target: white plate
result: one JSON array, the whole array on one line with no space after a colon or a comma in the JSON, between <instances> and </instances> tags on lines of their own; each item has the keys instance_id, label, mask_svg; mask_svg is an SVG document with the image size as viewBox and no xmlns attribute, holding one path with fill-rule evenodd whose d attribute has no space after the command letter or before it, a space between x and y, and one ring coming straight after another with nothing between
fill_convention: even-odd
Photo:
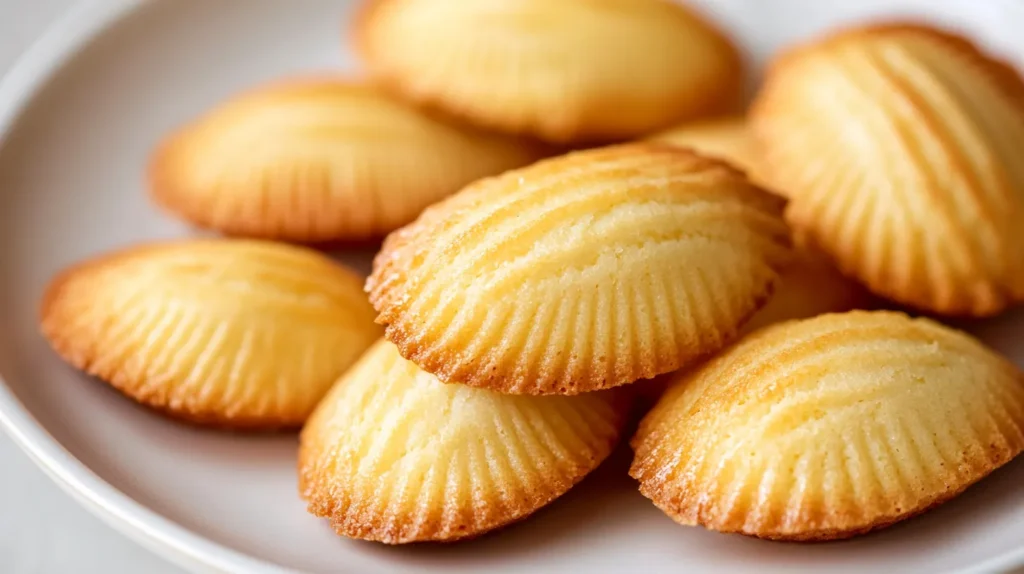
<instances>
[{"instance_id":1,"label":"white plate","mask_svg":"<svg viewBox=\"0 0 1024 574\"><path fill-rule=\"evenodd\" d=\"M145 200L142 169L151 146L168 130L235 91L284 74L352 67L353 62L342 46L341 26L354 5L344 0L153 0L109 0L80 6L42 39L0 85L0 288L0 376L0 423L59 484L124 532L178 562L198 570L237 572L369 572L676 571L757 572L840 571L988 571L1024 565L1024 461L1014 462L952 502L920 518L854 541L809 546L765 542L677 527L641 496L625 473L630 454L624 448L584 484L526 522L476 541L450 546L387 547L337 538L323 522L307 515L295 491L295 436L235 436L190 428L156 416L60 363L37 333L36 309L41 289L54 271L84 257L141 240L188 235L188 228L161 215ZM1024 8L1015 0L846 0L704 0L698 3L735 34L758 64L781 45L832 26L882 14L917 14L964 28L1006 57L1024 57ZM1024 355L1015 342L1024 332L1024 312L968 326L1020 362Z\"/></svg>"}]
</instances>

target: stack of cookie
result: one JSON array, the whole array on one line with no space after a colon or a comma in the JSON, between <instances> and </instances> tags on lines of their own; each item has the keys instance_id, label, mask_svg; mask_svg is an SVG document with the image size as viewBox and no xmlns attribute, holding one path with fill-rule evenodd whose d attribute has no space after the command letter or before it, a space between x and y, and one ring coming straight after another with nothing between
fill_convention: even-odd
<instances>
[{"instance_id":1,"label":"stack of cookie","mask_svg":"<svg viewBox=\"0 0 1024 574\"><path fill-rule=\"evenodd\" d=\"M643 494L679 523L773 539L818 540L847 537L896 522L951 498L1024 450L1024 378L1016 366L962 332L896 311L852 311L886 303L941 316L987 317L1024 300L1024 237L1013 225L1024 220L1024 169L1014 156L1024 145L1024 83L1018 73L960 37L919 24L880 25L838 32L776 57L747 117L739 114L744 76L739 50L715 27L686 6L664 0L372 0L363 7L352 33L370 79L336 77L283 81L234 98L166 138L150 165L151 195L159 205L196 225L241 238L191 240L134 248L86 262L57 276L44 297L42 329L60 356L146 405L189 421L238 429L302 427L299 455L299 488L310 509L345 536L389 543L463 540L523 518L563 494L602 462L628 431L632 413L655 402L631 439L636 455L631 471ZM303 244L364 241L385 237L363 292L355 275Z\"/></svg>"}]
</instances>

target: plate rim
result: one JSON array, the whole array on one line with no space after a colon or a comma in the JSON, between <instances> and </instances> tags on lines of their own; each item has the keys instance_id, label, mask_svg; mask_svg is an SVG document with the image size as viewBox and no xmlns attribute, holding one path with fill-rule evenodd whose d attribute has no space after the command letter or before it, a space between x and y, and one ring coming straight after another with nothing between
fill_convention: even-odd
<instances>
[{"instance_id":1,"label":"plate rim","mask_svg":"<svg viewBox=\"0 0 1024 574\"><path fill-rule=\"evenodd\" d=\"M258 574L293 574L297 571L276 566L212 541L159 514L107 483L62 446L34 417L23 405L0 374L0 429L52 480L81 505L125 536L170 561L191 571L228 572L250 572ZM0 79L0 154L10 131L34 97L68 62L78 51L132 12L153 0L75 0L15 61L12 67ZM980 574L988 572L1004 572L1024 565L1024 544L1016 548L950 574Z\"/></svg>"},{"instance_id":2,"label":"plate rim","mask_svg":"<svg viewBox=\"0 0 1024 574\"><path fill-rule=\"evenodd\" d=\"M110 485L63 447L33 416L14 394L4 379L0 375L0 428L57 485L88 510L123 535L175 564L191 571L268 574L294 574L294 570L281 568L209 540L164 517ZM35 39L0 80L0 154L10 131L34 97L68 62L79 50L101 35L113 25L150 0L76 0Z\"/></svg>"}]
</instances>

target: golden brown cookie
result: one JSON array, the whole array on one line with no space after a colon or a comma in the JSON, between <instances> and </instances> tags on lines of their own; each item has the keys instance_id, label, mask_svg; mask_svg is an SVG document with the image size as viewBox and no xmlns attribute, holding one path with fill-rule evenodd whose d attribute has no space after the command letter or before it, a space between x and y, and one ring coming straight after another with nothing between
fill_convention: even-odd
<instances>
[{"instance_id":1,"label":"golden brown cookie","mask_svg":"<svg viewBox=\"0 0 1024 574\"><path fill-rule=\"evenodd\" d=\"M337 79L289 81L258 89L229 100L171 135L159 146L152 159L149 173L152 198L170 211L199 226L235 235L302 242L352 241L380 237L414 219L423 208L476 179L530 163L542 155L540 147L518 139L487 133L421 112L371 86Z\"/></svg>"},{"instance_id":2,"label":"golden brown cookie","mask_svg":"<svg viewBox=\"0 0 1024 574\"><path fill-rule=\"evenodd\" d=\"M46 291L41 310L41 330L59 355L71 365L104 380L134 400L178 418L201 424L237 428L271 428L300 426L330 386L380 334L358 276L312 250L265 242L241 240L191 240L134 247L78 264L55 277Z\"/></svg>"},{"instance_id":3,"label":"golden brown cookie","mask_svg":"<svg viewBox=\"0 0 1024 574\"><path fill-rule=\"evenodd\" d=\"M854 311L772 326L747 337L700 368L681 375L642 422L632 442L636 455L630 474L639 480L641 492L678 523L772 539L813 541L844 538L893 524L944 502L1015 457L1024 447L1024 377L1014 365L967 335L926 319L912 319L900 313Z\"/></svg>"},{"instance_id":4,"label":"golden brown cookie","mask_svg":"<svg viewBox=\"0 0 1024 574\"><path fill-rule=\"evenodd\" d=\"M1024 166L1019 157L1024 145L1024 83L1013 68L988 56L964 38L920 25L883 25L845 31L792 51L775 62L749 116L764 158L758 175L772 188L790 197L787 220L832 256L845 274L857 277L874 292L908 306L942 314L980 316L993 315L1024 298L1024 235L1019 228L1024 218Z\"/></svg>"},{"instance_id":5,"label":"golden brown cookie","mask_svg":"<svg viewBox=\"0 0 1024 574\"><path fill-rule=\"evenodd\" d=\"M505 395L461 385L446 385L400 356L394 345L382 339L335 385L302 430L299 457L300 492L312 514L327 518L340 535L392 544L426 541L452 541L476 536L524 518L566 492L607 457L619 439L627 419L628 405L615 390L572 397L534 397Z\"/></svg>"},{"instance_id":6,"label":"golden brown cookie","mask_svg":"<svg viewBox=\"0 0 1024 574\"><path fill-rule=\"evenodd\" d=\"M743 68L736 47L719 31L685 6L665 0L517 0L507 2L412 0L370 0L355 23L356 46L373 74L411 99L428 103L485 126L516 133L526 133L557 142L603 141L632 138L679 121L729 110L740 100Z\"/></svg>"},{"instance_id":7,"label":"golden brown cookie","mask_svg":"<svg viewBox=\"0 0 1024 574\"><path fill-rule=\"evenodd\" d=\"M656 144L632 144L573 153L477 182L429 209L418 220L387 238L366 286L388 336L406 357L441 379L510 393L570 394L608 388L674 370L726 344L771 295L780 268L790 257L788 230L781 218L782 200L763 192L727 164L675 147Z\"/></svg>"}]
</instances>

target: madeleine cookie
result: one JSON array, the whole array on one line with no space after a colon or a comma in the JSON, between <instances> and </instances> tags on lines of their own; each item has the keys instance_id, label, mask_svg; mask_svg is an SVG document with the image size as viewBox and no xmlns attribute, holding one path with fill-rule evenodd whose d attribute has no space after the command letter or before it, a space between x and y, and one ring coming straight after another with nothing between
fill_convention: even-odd
<instances>
[{"instance_id":1,"label":"madeleine cookie","mask_svg":"<svg viewBox=\"0 0 1024 574\"><path fill-rule=\"evenodd\" d=\"M259 89L230 100L170 136L158 148L150 163L151 196L168 210L197 225L234 235L302 242L349 241L380 237L414 219L423 208L474 180L532 162L541 155L537 145L459 125L421 112L369 85L328 79L288 82Z\"/></svg>"},{"instance_id":2,"label":"madeleine cookie","mask_svg":"<svg viewBox=\"0 0 1024 574\"><path fill-rule=\"evenodd\" d=\"M336 384L311 417L301 433L299 457L300 492L312 514L327 518L340 535L392 544L426 541L451 541L472 537L522 519L566 492L607 457L619 439L627 419L628 404L614 391L570 397L537 397L511 396L460 385L446 385L400 356L394 345L382 339Z\"/></svg>"},{"instance_id":3,"label":"madeleine cookie","mask_svg":"<svg viewBox=\"0 0 1024 574\"><path fill-rule=\"evenodd\" d=\"M731 110L741 99L742 67L736 47L719 31L682 5L664 0L518 0L510 2L411 0L370 0L357 20L355 32L357 47L373 74L414 100L429 103L484 126L516 133L528 133L557 143L626 139L690 118Z\"/></svg>"},{"instance_id":4,"label":"madeleine cookie","mask_svg":"<svg viewBox=\"0 0 1024 574\"><path fill-rule=\"evenodd\" d=\"M684 123L650 136L647 140L683 147L691 148L701 153L723 159L744 170L750 178L755 179L753 174L757 161L757 155L753 140L746 125L746 120L741 116L727 116Z\"/></svg>"},{"instance_id":5,"label":"madeleine cookie","mask_svg":"<svg viewBox=\"0 0 1024 574\"><path fill-rule=\"evenodd\" d=\"M1024 145L1024 82L1011 67L986 55L966 39L919 25L891 25L862 28L838 34L784 55L772 67L750 115L764 157L759 174L771 187L791 197L786 219L834 258L845 274L857 277L876 293L906 305L941 314L979 316L993 315L1024 298L1024 236L1019 227L1024 218L1024 166L1019 157Z\"/></svg>"},{"instance_id":6,"label":"madeleine cookie","mask_svg":"<svg viewBox=\"0 0 1024 574\"><path fill-rule=\"evenodd\" d=\"M809 541L844 538L893 524L950 499L1020 453L1024 445L1024 381L1019 369L969 336L929 320L888 312L850 312L772 326L749 336L697 370L682 375L644 419L632 442L636 455L630 474L639 480L641 492L678 523L766 538Z\"/></svg>"},{"instance_id":7,"label":"madeleine cookie","mask_svg":"<svg viewBox=\"0 0 1024 574\"><path fill-rule=\"evenodd\" d=\"M330 386L380 334L358 276L314 251L279 244L240 240L193 240L135 247L80 264L58 275L51 283L42 302L40 327L54 349L70 364L110 383L125 395L175 417L197 423L236 428L275 428L301 425Z\"/></svg>"},{"instance_id":8,"label":"madeleine cookie","mask_svg":"<svg viewBox=\"0 0 1024 574\"><path fill-rule=\"evenodd\" d=\"M613 387L674 370L730 342L742 324L767 300L790 253L787 228L781 218L782 201L753 186L744 176L724 163L678 148L654 144L632 144L573 153L480 181L425 211L417 221L387 237L366 287L390 338L406 357L441 379L510 393L571 394Z\"/></svg>"}]
</instances>

